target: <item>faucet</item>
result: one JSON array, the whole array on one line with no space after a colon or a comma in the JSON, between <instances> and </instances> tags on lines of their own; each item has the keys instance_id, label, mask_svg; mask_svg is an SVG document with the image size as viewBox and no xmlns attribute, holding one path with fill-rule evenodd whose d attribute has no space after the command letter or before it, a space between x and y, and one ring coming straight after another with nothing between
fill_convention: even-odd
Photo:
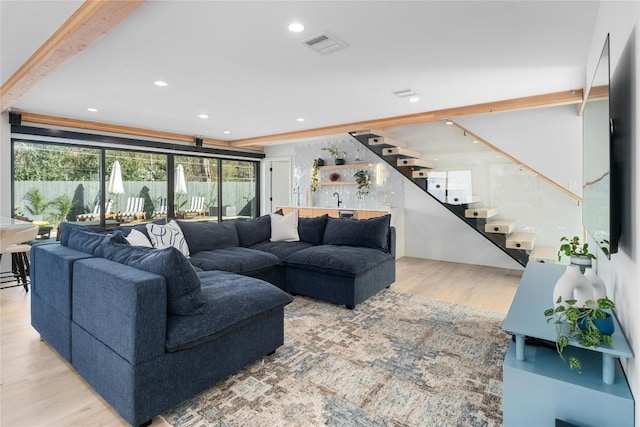
<instances>
[{"instance_id":1,"label":"faucet","mask_svg":"<svg viewBox=\"0 0 640 427\"><path fill-rule=\"evenodd\" d=\"M340 200L340 196L338 192L337 191L333 193L333 197L337 197L337 207L339 208L341 203L343 202Z\"/></svg>"}]
</instances>

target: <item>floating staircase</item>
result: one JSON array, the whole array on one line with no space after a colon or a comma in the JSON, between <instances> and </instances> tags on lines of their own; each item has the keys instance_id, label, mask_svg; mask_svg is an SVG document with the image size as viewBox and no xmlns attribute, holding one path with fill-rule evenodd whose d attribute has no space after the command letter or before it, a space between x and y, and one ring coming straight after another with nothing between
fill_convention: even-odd
<instances>
[{"instance_id":1,"label":"floating staircase","mask_svg":"<svg viewBox=\"0 0 640 427\"><path fill-rule=\"evenodd\" d=\"M428 194L498 247L517 262L524 266L530 261L552 263L556 262L555 248L535 246L536 234L517 230L517 220L500 218L499 207L482 206L481 196L471 194L471 178L470 171L435 171L433 162L423 159L421 153L410 149L406 143L399 141L391 133L381 130L373 129L354 132L351 135Z\"/></svg>"}]
</instances>

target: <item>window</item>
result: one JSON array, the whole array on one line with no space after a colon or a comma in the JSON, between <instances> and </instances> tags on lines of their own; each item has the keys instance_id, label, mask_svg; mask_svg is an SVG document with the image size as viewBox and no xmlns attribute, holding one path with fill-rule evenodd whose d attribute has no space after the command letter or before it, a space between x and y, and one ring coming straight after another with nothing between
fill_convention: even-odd
<instances>
[{"instance_id":1,"label":"window","mask_svg":"<svg viewBox=\"0 0 640 427\"><path fill-rule=\"evenodd\" d=\"M96 149L71 146L15 141L13 146L14 154L13 206L14 216L32 220L39 220L56 224L62 221L75 221L78 216L95 212L99 194L100 150Z\"/></svg>"}]
</instances>

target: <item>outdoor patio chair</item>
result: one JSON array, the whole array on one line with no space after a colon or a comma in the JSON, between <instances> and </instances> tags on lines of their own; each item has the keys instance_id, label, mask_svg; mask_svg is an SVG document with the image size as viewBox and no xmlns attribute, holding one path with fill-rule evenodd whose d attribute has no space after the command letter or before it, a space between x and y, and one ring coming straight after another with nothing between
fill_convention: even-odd
<instances>
[{"instance_id":1,"label":"outdoor patio chair","mask_svg":"<svg viewBox=\"0 0 640 427\"><path fill-rule=\"evenodd\" d=\"M204 196L193 196L191 199L190 207L184 211L186 214L205 215L205 211L204 204L205 199Z\"/></svg>"},{"instance_id":2,"label":"outdoor patio chair","mask_svg":"<svg viewBox=\"0 0 640 427\"><path fill-rule=\"evenodd\" d=\"M93 212L77 215L76 218L77 221L96 220L100 218L100 212L101 212L99 199L95 204ZM113 219L117 216L111 212L113 204L113 200L108 198L106 205L106 210L105 219Z\"/></svg>"},{"instance_id":3,"label":"outdoor patio chair","mask_svg":"<svg viewBox=\"0 0 640 427\"><path fill-rule=\"evenodd\" d=\"M158 197L159 204L158 208L153 211L153 218L164 217L167 215L167 198L165 197L160 197L159 199Z\"/></svg>"},{"instance_id":4,"label":"outdoor patio chair","mask_svg":"<svg viewBox=\"0 0 640 427\"><path fill-rule=\"evenodd\" d=\"M144 198L138 197L130 197L127 201L127 205L125 211L118 214L118 218L121 220L132 219L139 220L145 218L144 203Z\"/></svg>"}]
</instances>

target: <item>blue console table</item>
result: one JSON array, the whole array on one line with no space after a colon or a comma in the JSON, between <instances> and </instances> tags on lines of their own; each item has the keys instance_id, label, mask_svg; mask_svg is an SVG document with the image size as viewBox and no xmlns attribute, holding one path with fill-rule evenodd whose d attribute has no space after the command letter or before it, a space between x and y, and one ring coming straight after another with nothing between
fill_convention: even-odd
<instances>
[{"instance_id":1,"label":"blue console table","mask_svg":"<svg viewBox=\"0 0 640 427\"><path fill-rule=\"evenodd\" d=\"M511 343L504 360L503 371L503 387L504 425L517 427L536 426L555 426L556 419L578 426L634 426L634 400L618 359L619 357L632 358L633 354L619 324L614 316L616 330L613 336L613 345L586 349L573 340L565 351L565 356L579 356L583 366L581 374L572 370L562 361L554 348L537 345L525 345L526 336L554 342L557 335L555 325L546 322L544 310L553 306L553 287L565 270L566 266L550 264L528 263L512 304L503 324L503 330L515 335L515 342Z\"/></svg>"}]
</instances>

